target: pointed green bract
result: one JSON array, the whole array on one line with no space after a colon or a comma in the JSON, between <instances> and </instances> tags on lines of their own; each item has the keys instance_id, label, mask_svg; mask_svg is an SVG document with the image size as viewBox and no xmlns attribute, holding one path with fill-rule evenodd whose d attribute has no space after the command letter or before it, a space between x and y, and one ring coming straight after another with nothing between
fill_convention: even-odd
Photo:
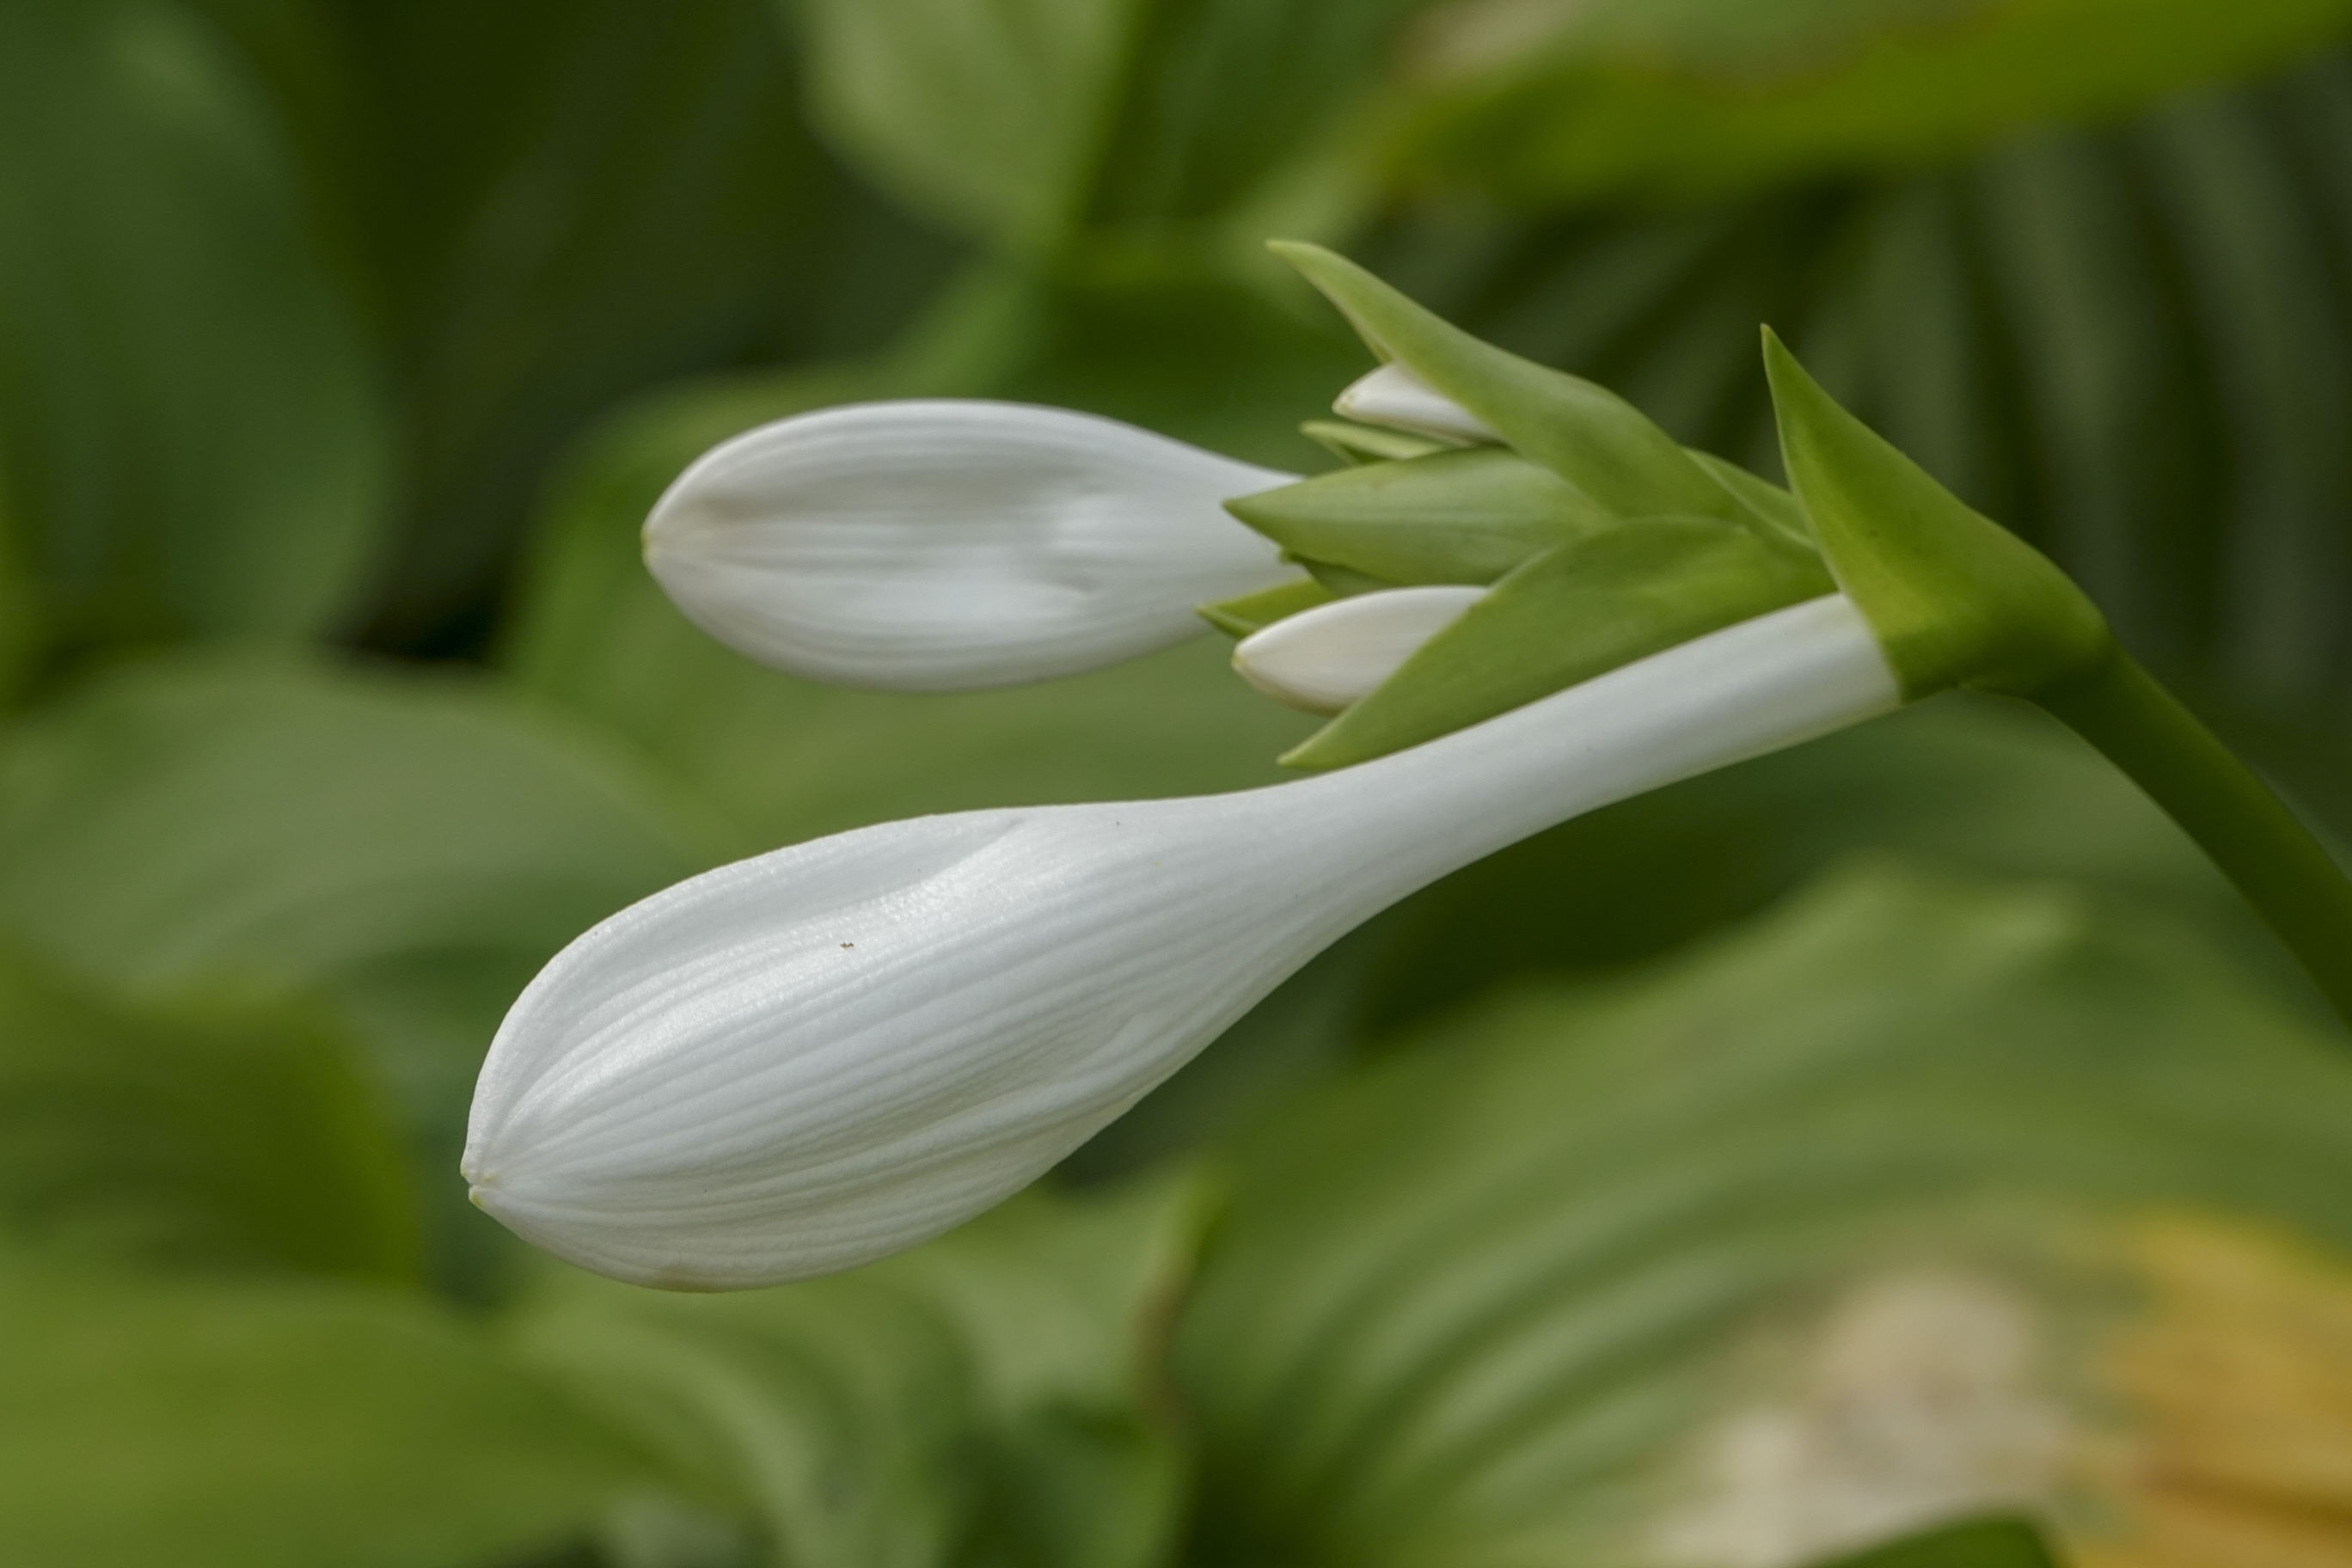
<instances>
[{"instance_id":1,"label":"pointed green bract","mask_svg":"<svg viewBox=\"0 0 2352 1568\"><path fill-rule=\"evenodd\" d=\"M1502 579L1486 596L1411 656L1385 682L1281 760L1287 765L1318 770L1348 765L1446 734L1709 632L1834 590L1824 570L1809 556L1775 548L1744 527L1709 518L1674 518L1629 522L1539 554Z\"/></svg>"},{"instance_id":2,"label":"pointed green bract","mask_svg":"<svg viewBox=\"0 0 2352 1568\"><path fill-rule=\"evenodd\" d=\"M1765 355L1788 473L1836 580L1867 618L1910 700L1959 685L2025 697L2096 667L2115 647L2101 613L2057 566L2022 540L1969 509L1906 456L1835 403L1767 328Z\"/></svg>"},{"instance_id":3,"label":"pointed green bract","mask_svg":"<svg viewBox=\"0 0 2352 1568\"><path fill-rule=\"evenodd\" d=\"M1817 548L1803 505L1788 490L1718 456L1696 448L1684 448L1688 456L1744 504L1765 527L1787 541L1811 552Z\"/></svg>"},{"instance_id":4,"label":"pointed green bract","mask_svg":"<svg viewBox=\"0 0 2352 1568\"><path fill-rule=\"evenodd\" d=\"M1314 420L1302 423L1300 432L1350 465L1409 459L1451 449L1446 443L1405 432L1331 420Z\"/></svg>"},{"instance_id":5,"label":"pointed green bract","mask_svg":"<svg viewBox=\"0 0 2352 1568\"><path fill-rule=\"evenodd\" d=\"M1346 468L1226 502L1227 511L1298 557L1346 567L1398 584L1490 583L1542 551L1614 525L1616 521L1575 487L1506 448L1479 447Z\"/></svg>"},{"instance_id":6,"label":"pointed green bract","mask_svg":"<svg viewBox=\"0 0 2352 1568\"><path fill-rule=\"evenodd\" d=\"M1518 452L1575 485L1598 505L1621 516L1694 515L1746 521L1747 510L1683 451L1674 439L1622 398L1590 382L1518 357L1483 342L1428 311L1357 265L1318 246L1277 241L1270 246L1338 307L1378 355L1403 364L1427 384L1477 416Z\"/></svg>"},{"instance_id":7,"label":"pointed green bract","mask_svg":"<svg viewBox=\"0 0 2352 1568\"><path fill-rule=\"evenodd\" d=\"M1310 576L1216 603L1197 606L1195 613L1214 628L1238 639L1276 622L1332 600L1334 595Z\"/></svg>"}]
</instances>

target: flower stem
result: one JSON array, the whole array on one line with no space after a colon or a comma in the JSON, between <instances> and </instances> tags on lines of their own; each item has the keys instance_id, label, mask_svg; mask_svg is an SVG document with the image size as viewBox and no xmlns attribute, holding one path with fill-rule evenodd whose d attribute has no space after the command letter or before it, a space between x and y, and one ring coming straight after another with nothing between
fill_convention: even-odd
<instances>
[{"instance_id":1,"label":"flower stem","mask_svg":"<svg viewBox=\"0 0 2352 1568\"><path fill-rule=\"evenodd\" d=\"M2352 1025L2352 879L2277 796L2185 707L2131 658L2119 649L2089 671L2035 692L2032 700L2081 735L2135 781L2203 849L2275 931L2347 1023Z\"/></svg>"}]
</instances>

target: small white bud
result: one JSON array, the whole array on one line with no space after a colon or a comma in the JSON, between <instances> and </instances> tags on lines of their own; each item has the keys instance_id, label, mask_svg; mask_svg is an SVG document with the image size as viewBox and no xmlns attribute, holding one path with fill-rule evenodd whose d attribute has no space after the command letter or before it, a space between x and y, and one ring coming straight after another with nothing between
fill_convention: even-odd
<instances>
[{"instance_id":1,"label":"small white bud","mask_svg":"<svg viewBox=\"0 0 2352 1568\"><path fill-rule=\"evenodd\" d=\"M1058 409L984 401L919 400L843 405L766 425L721 444L688 468L656 505L643 530L647 567L682 611L717 639L762 663L820 680L904 690L961 689L1051 679L1149 652L1204 630L1192 607L1296 578L1274 545L1225 513L1223 500L1293 482L1295 476L1235 461L1115 421Z\"/></svg>"},{"instance_id":2,"label":"small white bud","mask_svg":"<svg viewBox=\"0 0 2352 1568\"><path fill-rule=\"evenodd\" d=\"M1255 689L1276 700L1311 712L1335 713L1356 702L1387 679L1406 658L1484 596L1487 590L1476 586L1427 585L1366 593L1321 605L1267 626L1239 642L1232 658L1236 671Z\"/></svg>"},{"instance_id":3,"label":"small white bud","mask_svg":"<svg viewBox=\"0 0 2352 1568\"><path fill-rule=\"evenodd\" d=\"M1413 432L1474 445L1502 445L1502 437L1475 415L1431 387L1399 363L1383 364L1349 385L1335 401L1334 412L1359 423Z\"/></svg>"},{"instance_id":4,"label":"small white bud","mask_svg":"<svg viewBox=\"0 0 2352 1568\"><path fill-rule=\"evenodd\" d=\"M529 1240L590 1269L651 1285L706 1290L763 1285L852 1267L943 1232L1027 1184L1173 1071L1307 959L1377 910L1433 879L1568 816L1893 709L1899 694L1875 637L1849 600L1832 595L1703 637L1422 746L1314 778L1215 797L965 813L891 823L797 846L704 874L620 912L559 953L516 1002L491 1047L476 1091L463 1168L478 1204Z\"/></svg>"}]
</instances>

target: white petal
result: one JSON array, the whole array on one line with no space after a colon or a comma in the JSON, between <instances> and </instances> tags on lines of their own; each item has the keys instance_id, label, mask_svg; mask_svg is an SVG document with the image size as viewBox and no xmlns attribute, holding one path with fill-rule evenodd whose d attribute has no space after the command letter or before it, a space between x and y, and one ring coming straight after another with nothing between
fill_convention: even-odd
<instances>
[{"instance_id":1,"label":"white petal","mask_svg":"<svg viewBox=\"0 0 2352 1568\"><path fill-rule=\"evenodd\" d=\"M1234 648L1233 666L1253 686L1274 700L1314 712L1338 712L1377 688L1413 652L1483 597L1487 590L1475 586L1429 585L1367 593L1322 605L1272 624L1243 639Z\"/></svg>"},{"instance_id":2,"label":"white petal","mask_svg":"<svg viewBox=\"0 0 2352 1568\"><path fill-rule=\"evenodd\" d=\"M1224 796L971 813L884 825L775 852L703 875L626 910L572 943L525 990L495 1038L476 1095L464 1167L480 1204L528 1239L583 1266L627 1279L688 1289L757 1286L851 1267L942 1232L1026 1184L1164 1079L1299 964L1359 921L1427 881L1555 822L1678 778L1801 741L1895 706L1896 685L1858 611L1834 595L1725 629L1421 747L1326 775Z\"/></svg>"},{"instance_id":3,"label":"white petal","mask_svg":"<svg viewBox=\"0 0 2352 1568\"><path fill-rule=\"evenodd\" d=\"M679 607L714 637L761 662L818 679L899 689L946 690L1013 683L1066 675L1161 647L1203 629L1192 607L1295 578L1274 546L1222 510L1222 500L1292 482L1294 476L1234 461L1115 421L1058 409L981 401L929 400L850 405L783 420L738 436L698 459L658 501L644 527L646 564Z\"/></svg>"},{"instance_id":4,"label":"white petal","mask_svg":"<svg viewBox=\"0 0 2352 1568\"><path fill-rule=\"evenodd\" d=\"M1336 413L1360 423L1405 430L1476 445L1501 445L1503 439L1478 417L1428 385L1402 364L1391 363L1375 369L1346 388L1333 404Z\"/></svg>"}]
</instances>

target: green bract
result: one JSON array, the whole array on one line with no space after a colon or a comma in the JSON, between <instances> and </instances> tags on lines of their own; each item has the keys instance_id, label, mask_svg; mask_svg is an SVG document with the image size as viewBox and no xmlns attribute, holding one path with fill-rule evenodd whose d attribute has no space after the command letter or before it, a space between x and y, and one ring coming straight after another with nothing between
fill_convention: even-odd
<instances>
[{"instance_id":1,"label":"green bract","mask_svg":"<svg viewBox=\"0 0 2352 1568\"><path fill-rule=\"evenodd\" d=\"M1831 399L1768 328L1765 352L1787 470L1838 583L1867 617L1910 700L1959 685L2028 697L2095 668L2114 650L2114 640L2102 614L2053 562L2015 535L1968 508L1918 466Z\"/></svg>"},{"instance_id":2,"label":"green bract","mask_svg":"<svg viewBox=\"0 0 2352 1568\"><path fill-rule=\"evenodd\" d=\"M1750 531L1711 518L1661 518L1616 524L1534 556L1502 579L1491 592L1410 657L1387 681L1282 759L1288 765L1313 768L1342 766L1427 741L1729 625L1832 591L1818 562L1764 542Z\"/></svg>"},{"instance_id":3,"label":"green bract","mask_svg":"<svg viewBox=\"0 0 2352 1568\"><path fill-rule=\"evenodd\" d=\"M1538 553L1613 525L1618 520L1555 474L1503 447L1475 447L1352 467L1227 503L1229 512L1299 558L1344 566L1393 584L1490 583Z\"/></svg>"},{"instance_id":4,"label":"green bract","mask_svg":"<svg viewBox=\"0 0 2352 1568\"><path fill-rule=\"evenodd\" d=\"M1228 502L1228 510L1305 566L1315 580L1202 608L1203 618L1237 637L1335 597L1425 584L1495 585L1489 595L1421 647L1374 690L1282 760L1307 769L1342 766L1437 737L1691 638L1836 589L1810 538L1803 509L1790 493L1719 458L1685 449L1625 400L1584 380L1518 358L1454 328L1345 259L1309 245L1275 247L1339 306L1379 356L1400 365L1504 437L1507 446L1452 447L1423 437L1325 421L1307 429L1351 467Z\"/></svg>"},{"instance_id":5,"label":"green bract","mask_svg":"<svg viewBox=\"0 0 2352 1568\"><path fill-rule=\"evenodd\" d=\"M1591 382L1508 353L1441 320L1357 265L1317 246L1278 241L1271 246L1340 310L1371 350L1384 361L1397 363L1491 427L1511 448L1559 476L1603 509L1621 516L1675 514L1746 520L1750 513L1665 433L1625 400Z\"/></svg>"}]
</instances>

